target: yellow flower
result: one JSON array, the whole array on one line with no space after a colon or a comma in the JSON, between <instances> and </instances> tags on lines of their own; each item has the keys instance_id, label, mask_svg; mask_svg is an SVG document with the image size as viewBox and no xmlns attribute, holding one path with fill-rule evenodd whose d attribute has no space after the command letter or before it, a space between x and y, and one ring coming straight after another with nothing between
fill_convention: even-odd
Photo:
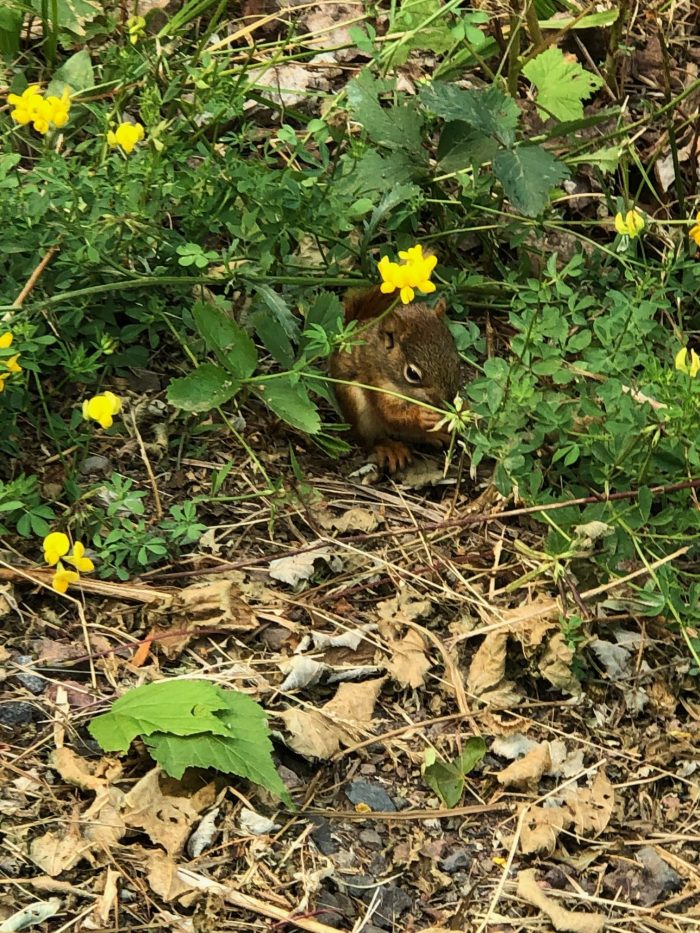
<instances>
[{"instance_id":1,"label":"yellow flower","mask_svg":"<svg viewBox=\"0 0 700 933\"><path fill-rule=\"evenodd\" d=\"M122 406L121 399L110 391L106 391L103 393L95 396L83 402L82 411L84 420L94 420L98 422L102 428L107 429L113 425L113 416L119 412Z\"/></svg>"},{"instance_id":2,"label":"yellow flower","mask_svg":"<svg viewBox=\"0 0 700 933\"><path fill-rule=\"evenodd\" d=\"M18 364L19 354L15 354L15 355L4 361L4 365L7 369L9 374L16 374L22 372L22 367Z\"/></svg>"},{"instance_id":3,"label":"yellow flower","mask_svg":"<svg viewBox=\"0 0 700 933\"><path fill-rule=\"evenodd\" d=\"M39 85L29 85L21 95L13 94L8 95L7 100L10 105L14 108L10 115L13 120L21 125L25 125L35 119L39 105L43 100Z\"/></svg>"},{"instance_id":4,"label":"yellow flower","mask_svg":"<svg viewBox=\"0 0 700 933\"><path fill-rule=\"evenodd\" d=\"M697 213L695 220L695 225L690 229L689 234L690 238L700 247L700 213Z\"/></svg>"},{"instance_id":5,"label":"yellow flower","mask_svg":"<svg viewBox=\"0 0 700 933\"><path fill-rule=\"evenodd\" d=\"M10 331L0 335L0 349L7 349L12 345L14 337Z\"/></svg>"},{"instance_id":6,"label":"yellow flower","mask_svg":"<svg viewBox=\"0 0 700 933\"><path fill-rule=\"evenodd\" d=\"M22 369L18 362L19 354L14 354L12 357L4 358L0 354L0 393L4 390L6 381L14 374L20 373ZM0 351L8 349L12 345L14 337L10 331L0 335Z\"/></svg>"},{"instance_id":7,"label":"yellow flower","mask_svg":"<svg viewBox=\"0 0 700 933\"><path fill-rule=\"evenodd\" d=\"M380 287L382 293L389 294L398 289L401 300L405 305L414 300L416 289L425 294L435 291L436 287L429 279L437 263L437 257L433 255L424 257L422 246L418 245L398 253L403 263L391 262L385 255L378 264L378 270L382 278L382 283Z\"/></svg>"},{"instance_id":8,"label":"yellow flower","mask_svg":"<svg viewBox=\"0 0 700 933\"><path fill-rule=\"evenodd\" d=\"M675 356L675 368L685 373L693 378L697 376L700 371L700 357L695 350L690 350L690 363L688 359L689 352L687 347L683 347Z\"/></svg>"},{"instance_id":9,"label":"yellow flower","mask_svg":"<svg viewBox=\"0 0 700 933\"><path fill-rule=\"evenodd\" d=\"M59 98L55 96L50 96L45 100L50 110L50 121L55 127L60 128L64 126L68 121L71 104L69 91L65 86L62 96Z\"/></svg>"},{"instance_id":10,"label":"yellow flower","mask_svg":"<svg viewBox=\"0 0 700 933\"><path fill-rule=\"evenodd\" d=\"M78 582L80 578L79 574L75 571L59 567L54 574L52 581L52 586L54 590L61 594L65 594L70 584Z\"/></svg>"},{"instance_id":11,"label":"yellow flower","mask_svg":"<svg viewBox=\"0 0 700 933\"><path fill-rule=\"evenodd\" d=\"M144 36L146 28L146 21L143 16L133 15L126 21L126 25L130 41L134 45Z\"/></svg>"},{"instance_id":12,"label":"yellow flower","mask_svg":"<svg viewBox=\"0 0 700 933\"><path fill-rule=\"evenodd\" d=\"M627 212L624 216L619 211L616 215L614 220L615 228L618 234L625 235L631 238L635 238L645 226L644 217L637 211L633 209Z\"/></svg>"},{"instance_id":13,"label":"yellow flower","mask_svg":"<svg viewBox=\"0 0 700 933\"><path fill-rule=\"evenodd\" d=\"M46 562L50 566L57 564L61 558L67 554L70 548L70 543L67 535L61 532L54 532L46 536L43 542L44 558Z\"/></svg>"},{"instance_id":14,"label":"yellow flower","mask_svg":"<svg viewBox=\"0 0 700 933\"><path fill-rule=\"evenodd\" d=\"M72 554L64 556L65 561L73 566L77 571L84 572L90 572L94 570L94 562L89 558L84 556L85 552L85 546L77 540L74 545Z\"/></svg>"},{"instance_id":15,"label":"yellow flower","mask_svg":"<svg viewBox=\"0 0 700 933\"><path fill-rule=\"evenodd\" d=\"M132 123L122 122L117 127L115 131L110 130L107 134L107 141L109 146L113 148L119 146L127 155L131 153L138 142L144 139L145 133L143 126L139 123Z\"/></svg>"}]
</instances>

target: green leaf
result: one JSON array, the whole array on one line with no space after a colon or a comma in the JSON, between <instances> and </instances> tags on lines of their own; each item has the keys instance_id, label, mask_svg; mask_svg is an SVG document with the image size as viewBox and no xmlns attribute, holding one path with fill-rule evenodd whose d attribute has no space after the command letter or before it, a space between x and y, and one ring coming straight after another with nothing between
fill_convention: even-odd
<instances>
[{"instance_id":1,"label":"green leaf","mask_svg":"<svg viewBox=\"0 0 700 933\"><path fill-rule=\"evenodd\" d=\"M82 49L68 58L61 67L57 69L47 89L47 95L54 95L60 97L66 87L73 93L93 88L95 84L94 75L90 54L87 49Z\"/></svg>"},{"instance_id":2,"label":"green leaf","mask_svg":"<svg viewBox=\"0 0 700 933\"><path fill-rule=\"evenodd\" d=\"M225 736L230 734L227 724L215 716L213 712L227 709L227 701L216 686L203 680L167 680L144 685L130 690L114 702L110 711L93 719L87 728L104 751L127 751L132 740L138 735L149 736L156 732L165 732L183 736L207 732Z\"/></svg>"},{"instance_id":3,"label":"green leaf","mask_svg":"<svg viewBox=\"0 0 700 933\"><path fill-rule=\"evenodd\" d=\"M342 328L344 317L344 311L343 306L338 296L331 292L321 291L317 296L313 304L306 315L305 326L316 325L320 326L329 337L335 336Z\"/></svg>"},{"instance_id":4,"label":"green leaf","mask_svg":"<svg viewBox=\"0 0 700 933\"><path fill-rule=\"evenodd\" d=\"M251 338L246 332L233 318L217 305L205 302L197 302L193 309L193 315L197 328L210 350L222 356L231 372L240 380L251 376L257 366L258 358L257 350Z\"/></svg>"},{"instance_id":5,"label":"green leaf","mask_svg":"<svg viewBox=\"0 0 700 933\"><path fill-rule=\"evenodd\" d=\"M412 100L389 108L384 108L379 101L379 95L388 89L388 83L375 80L367 69L347 84L347 95L349 107L356 119L365 129L369 137L378 145L400 150L407 150L414 154L424 154L422 146L422 121Z\"/></svg>"},{"instance_id":6,"label":"green leaf","mask_svg":"<svg viewBox=\"0 0 700 933\"><path fill-rule=\"evenodd\" d=\"M188 412L202 412L207 411L224 403L234 396L240 387L240 382L234 379L222 368L213 364L207 363L200 366L192 372L185 376L171 381L167 393L169 403Z\"/></svg>"},{"instance_id":7,"label":"green leaf","mask_svg":"<svg viewBox=\"0 0 700 933\"><path fill-rule=\"evenodd\" d=\"M451 27L445 20L447 13L440 0L402 0L390 29L391 33L400 32L409 33L394 44L390 53L393 66L404 64L408 58L411 51L417 49L427 49L439 55L451 48L454 43Z\"/></svg>"},{"instance_id":8,"label":"green leaf","mask_svg":"<svg viewBox=\"0 0 700 933\"><path fill-rule=\"evenodd\" d=\"M58 28L69 32L79 37L84 37L86 33L85 26L104 13L104 5L92 0L56 0ZM43 0L30 0L30 4L39 16L42 12ZM49 11L53 4L48 4Z\"/></svg>"},{"instance_id":9,"label":"green leaf","mask_svg":"<svg viewBox=\"0 0 700 933\"><path fill-rule=\"evenodd\" d=\"M593 152L580 155L569 159L569 163L573 165L578 164L592 165L600 169L605 174L616 171L621 157L622 151L621 147L617 146L602 148Z\"/></svg>"},{"instance_id":10,"label":"green leaf","mask_svg":"<svg viewBox=\"0 0 700 933\"><path fill-rule=\"evenodd\" d=\"M266 348L281 366L288 369L292 367L295 359L295 353L294 348L288 336L275 319L266 308L259 308L249 316L249 320L256 333Z\"/></svg>"},{"instance_id":11,"label":"green leaf","mask_svg":"<svg viewBox=\"0 0 700 933\"><path fill-rule=\"evenodd\" d=\"M506 146L513 146L520 112L515 101L495 87L480 89L462 89L452 84L435 82L423 88L420 94L421 101L424 106L447 121L460 121L489 136L493 136Z\"/></svg>"},{"instance_id":12,"label":"green leaf","mask_svg":"<svg viewBox=\"0 0 700 933\"><path fill-rule=\"evenodd\" d=\"M541 146L534 146L521 146L512 150L500 150L496 155L493 162L493 170L503 187L506 195L516 209L528 216L536 216L542 212L549 202L550 191L569 175L566 166Z\"/></svg>"},{"instance_id":13,"label":"green leaf","mask_svg":"<svg viewBox=\"0 0 700 933\"><path fill-rule=\"evenodd\" d=\"M256 291L267 307L272 313L274 321L281 327L288 337L293 343L298 343L300 335L300 331L299 322L282 297L276 293L273 289L266 285L256 285Z\"/></svg>"},{"instance_id":14,"label":"green leaf","mask_svg":"<svg viewBox=\"0 0 700 933\"><path fill-rule=\"evenodd\" d=\"M9 8L7 9L0 9L0 55L8 59L13 58L17 55L20 47L21 31L23 16L23 11Z\"/></svg>"},{"instance_id":15,"label":"green leaf","mask_svg":"<svg viewBox=\"0 0 700 933\"><path fill-rule=\"evenodd\" d=\"M270 409L283 420L292 426L308 434L315 434L320 431L321 423L317 409L311 401L305 388L299 382L293 383L290 376L285 375L256 385L255 390Z\"/></svg>"},{"instance_id":16,"label":"green leaf","mask_svg":"<svg viewBox=\"0 0 700 933\"><path fill-rule=\"evenodd\" d=\"M615 8L590 14L580 18L569 16L555 17L538 21L541 29L565 30L575 23L575 30L590 28L605 27L613 24L619 17L619 8L617 5Z\"/></svg>"},{"instance_id":17,"label":"green leaf","mask_svg":"<svg viewBox=\"0 0 700 933\"><path fill-rule=\"evenodd\" d=\"M235 774L265 788L291 806L291 801L285 786L276 770L272 757L273 748L269 736L266 714L260 705L243 693L213 687L221 702L216 717L225 730L224 734L189 735L185 736L157 733L149 735L145 740L153 757L170 776L179 780L187 767L214 768L222 772Z\"/></svg>"},{"instance_id":18,"label":"green leaf","mask_svg":"<svg viewBox=\"0 0 700 933\"><path fill-rule=\"evenodd\" d=\"M523 67L523 74L538 89L537 100L539 114L544 119L551 115L562 121L580 119L583 115L583 101L602 85L603 81L598 76L584 70L578 61L569 59L559 48L548 48Z\"/></svg>"},{"instance_id":19,"label":"green leaf","mask_svg":"<svg viewBox=\"0 0 700 933\"><path fill-rule=\"evenodd\" d=\"M462 795L464 789L465 777L484 756L486 751L485 741L479 737L473 737L467 740L460 756L453 762L446 762L438 758L433 749L426 749L423 770L423 774L425 781L447 807L451 808L457 805Z\"/></svg>"},{"instance_id":20,"label":"green leaf","mask_svg":"<svg viewBox=\"0 0 700 933\"><path fill-rule=\"evenodd\" d=\"M486 135L482 132L461 121L454 121L446 124L440 139L437 152L440 170L446 172L456 172L472 166L477 167L484 163L492 161L498 148L498 143L493 136Z\"/></svg>"}]
</instances>

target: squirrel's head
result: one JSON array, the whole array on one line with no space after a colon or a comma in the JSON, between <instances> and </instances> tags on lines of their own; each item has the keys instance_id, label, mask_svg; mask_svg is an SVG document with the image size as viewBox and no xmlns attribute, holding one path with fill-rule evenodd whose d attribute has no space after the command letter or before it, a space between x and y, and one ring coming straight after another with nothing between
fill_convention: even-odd
<instances>
[{"instance_id":1,"label":"squirrel's head","mask_svg":"<svg viewBox=\"0 0 700 933\"><path fill-rule=\"evenodd\" d=\"M442 300L432 307L420 302L397 307L378 323L386 359L385 373L394 391L418 400L437 405L446 401L451 402L462 386L462 364L452 336L445 322L446 303Z\"/></svg>"}]
</instances>

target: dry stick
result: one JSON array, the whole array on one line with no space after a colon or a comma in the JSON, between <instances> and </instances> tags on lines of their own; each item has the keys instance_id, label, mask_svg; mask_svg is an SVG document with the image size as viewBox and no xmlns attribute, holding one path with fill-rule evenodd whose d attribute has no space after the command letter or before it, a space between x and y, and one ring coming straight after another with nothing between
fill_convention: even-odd
<instances>
[{"instance_id":1,"label":"dry stick","mask_svg":"<svg viewBox=\"0 0 700 933\"><path fill-rule=\"evenodd\" d=\"M469 805L447 809L417 809L398 811L373 811L365 813L359 813L355 811L338 811L315 808L310 808L300 811L300 815L309 815L322 816L329 819L358 820L379 820L403 822L417 820L430 820L483 814L511 809L511 804L504 802L500 803Z\"/></svg>"},{"instance_id":2,"label":"dry stick","mask_svg":"<svg viewBox=\"0 0 700 933\"><path fill-rule=\"evenodd\" d=\"M142 460L145 465L154 496L154 503L157 521L160 521L163 516L161 501L158 486L156 480L142 437L138 428L134 412L132 409L131 414L131 418L134 431L140 450Z\"/></svg>"},{"instance_id":3,"label":"dry stick","mask_svg":"<svg viewBox=\"0 0 700 933\"><path fill-rule=\"evenodd\" d=\"M36 283L42 274L44 270L60 247L52 245L32 273L30 277L22 289L14 304L20 308L24 301L33 289Z\"/></svg>"},{"instance_id":4,"label":"dry stick","mask_svg":"<svg viewBox=\"0 0 700 933\"><path fill-rule=\"evenodd\" d=\"M650 564L636 570L623 577L617 578L597 587L579 594L581 599L587 599L605 592L620 585L625 583L638 576L655 570L678 557L682 556L690 550L690 545L679 549L673 553Z\"/></svg>"},{"instance_id":5,"label":"dry stick","mask_svg":"<svg viewBox=\"0 0 700 933\"><path fill-rule=\"evenodd\" d=\"M558 502L483 514L475 514L432 522L419 527L390 528L375 532L359 534L336 538L324 537L314 544L261 557L226 563L214 567L163 574L142 574L144 578L152 576L165 580L169 580L220 573L265 564L278 557L287 557L312 552L328 545L342 545L430 531L442 530L453 527L465 527L530 515L536 516L540 513L560 510L568 507L625 500L638 496L638 489L604 495L594 495ZM651 487L649 491L655 496L680 491L700 488L700 477L692 480L661 486Z\"/></svg>"}]
</instances>

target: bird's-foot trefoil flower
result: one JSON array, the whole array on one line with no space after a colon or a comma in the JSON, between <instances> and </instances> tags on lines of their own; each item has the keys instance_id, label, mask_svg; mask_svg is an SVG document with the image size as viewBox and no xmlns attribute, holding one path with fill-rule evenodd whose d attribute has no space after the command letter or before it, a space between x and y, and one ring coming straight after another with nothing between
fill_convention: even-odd
<instances>
[{"instance_id":1,"label":"bird's-foot trefoil flower","mask_svg":"<svg viewBox=\"0 0 700 933\"><path fill-rule=\"evenodd\" d=\"M417 245L399 253L400 263L393 262L385 255L378 264L378 270L382 278L381 293L390 294L397 290L402 303L407 304L414 300L416 289L425 295L436 290L436 285L429 279L437 263L437 257L433 255L424 256L422 245Z\"/></svg>"},{"instance_id":2,"label":"bird's-foot trefoil flower","mask_svg":"<svg viewBox=\"0 0 700 933\"><path fill-rule=\"evenodd\" d=\"M106 391L83 401L82 410L84 420L93 420L99 423L103 429L107 429L111 427L113 423L113 417L121 410L122 404L121 399L110 391Z\"/></svg>"}]
</instances>

